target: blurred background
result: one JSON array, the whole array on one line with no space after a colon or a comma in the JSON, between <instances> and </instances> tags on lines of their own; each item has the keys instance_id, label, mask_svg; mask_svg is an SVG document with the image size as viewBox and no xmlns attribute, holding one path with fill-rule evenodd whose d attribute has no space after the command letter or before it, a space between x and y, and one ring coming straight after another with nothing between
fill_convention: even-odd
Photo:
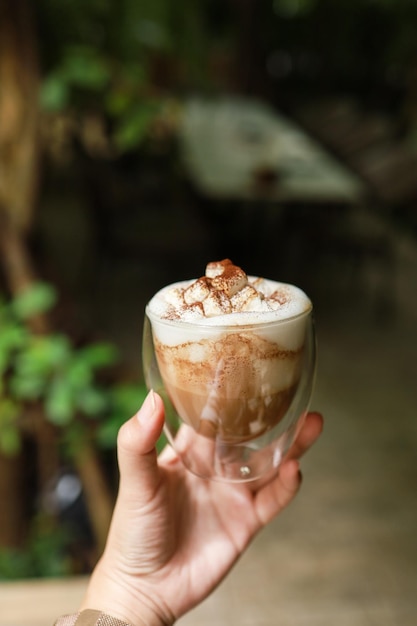
<instances>
[{"instance_id":1,"label":"blurred background","mask_svg":"<svg viewBox=\"0 0 417 626\"><path fill-rule=\"evenodd\" d=\"M207 261L228 257L248 272L300 285L314 300L319 346L319 366L313 405L325 413L327 429L318 447L305 459L305 486L296 504L259 537L229 580L183 623L204 624L308 625L415 625L417 566L417 436L416 407L417 233L417 4L412 0L65 0L0 0L0 502L0 608L0 626L29 624L10 582L43 579L80 579L79 593L104 544L117 486L115 443L118 426L135 412L146 393L141 368L141 334L145 304L157 289L170 282L203 275ZM59 597L56 614L77 610L70 592ZM45 604L54 611L50 587Z\"/></svg>"}]
</instances>

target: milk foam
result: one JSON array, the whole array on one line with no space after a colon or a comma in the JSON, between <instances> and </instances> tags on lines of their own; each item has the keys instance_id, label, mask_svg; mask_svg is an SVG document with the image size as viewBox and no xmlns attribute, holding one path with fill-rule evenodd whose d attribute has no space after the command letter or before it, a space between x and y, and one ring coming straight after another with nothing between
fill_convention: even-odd
<instances>
[{"instance_id":1,"label":"milk foam","mask_svg":"<svg viewBox=\"0 0 417 626\"><path fill-rule=\"evenodd\" d=\"M208 264L205 277L174 283L163 288L154 295L147 307L147 311L152 321L154 330L161 342L171 346L205 337L210 338L230 327L256 326L256 333L262 337L279 344L283 349L296 350L303 344L305 332L306 316L312 309L312 302L301 289L293 285L253 276L248 276L239 268L227 260Z\"/></svg>"},{"instance_id":2,"label":"milk foam","mask_svg":"<svg viewBox=\"0 0 417 626\"><path fill-rule=\"evenodd\" d=\"M184 305L184 292L196 283L196 279L174 283L163 288L155 294L148 305L150 312L160 318L173 321L186 322L208 326L248 325L289 319L310 311L312 307L310 300L302 290L295 286L258 277L248 276L248 284L264 297L253 302L253 307L248 310L239 310L238 305L238 297L234 296L230 299L237 304L236 308L230 312L206 316L198 303ZM281 303L271 296L275 292L282 296Z\"/></svg>"}]
</instances>

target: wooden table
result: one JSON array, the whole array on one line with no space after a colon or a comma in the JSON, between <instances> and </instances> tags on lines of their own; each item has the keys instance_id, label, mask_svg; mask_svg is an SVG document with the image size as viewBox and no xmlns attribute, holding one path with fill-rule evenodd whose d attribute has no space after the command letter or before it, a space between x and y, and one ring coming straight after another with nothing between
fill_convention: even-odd
<instances>
[{"instance_id":1,"label":"wooden table","mask_svg":"<svg viewBox=\"0 0 417 626\"><path fill-rule=\"evenodd\" d=\"M13 582L0 582L0 626L52 626L57 617L63 614L77 612L87 584L87 579L83 577L75 577L66 579L41 579Z\"/></svg>"}]
</instances>

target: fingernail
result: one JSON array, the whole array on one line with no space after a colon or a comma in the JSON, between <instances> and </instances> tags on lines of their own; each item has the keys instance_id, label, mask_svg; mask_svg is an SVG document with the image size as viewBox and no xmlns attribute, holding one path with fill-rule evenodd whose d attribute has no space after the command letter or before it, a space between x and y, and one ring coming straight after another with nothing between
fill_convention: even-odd
<instances>
[{"instance_id":1,"label":"fingernail","mask_svg":"<svg viewBox=\"0 0 417 626\"><path fill-rule=\"evenodd\" d=\"M156 410L156 406L154 394L152 388L147 395L140 409L137 414L137 418L139 423L143 424L147 422L152 416Z\"/></svg>"}]
</instances>

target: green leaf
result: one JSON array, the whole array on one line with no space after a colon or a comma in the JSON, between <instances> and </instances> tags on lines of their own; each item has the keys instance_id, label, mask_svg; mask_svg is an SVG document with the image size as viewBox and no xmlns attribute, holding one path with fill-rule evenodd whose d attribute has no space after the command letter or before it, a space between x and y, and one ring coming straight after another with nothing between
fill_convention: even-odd
<instances>
[{"instance_id":1,"label":"green leaf","mask_svg":"<svg viewBox=\"0 0 417 626\"><path fill-rule=\"evenodd\" d=\"M65 379L66 378L56 378L49 388L45 403L47 419L52 423L58 426L66 426L72 421L75 411L74 401L71 387Z\"/></svg>"},{"instance_id":2,"label":"green leaf","mask_svg":"<svg viewBox=\"0 0 417 626\"><path fill-rule=\"evenodd\" d=\"M0 547L0 580L16 580L30 578L67 576L71 574L71 560L68 555L71 542L71 531L67 524L56 526L48 515L38 514L31 522L28 540L22 548L17 549Z\"/></svg>"},{"instance_id":3,"label":"green leaf","mask_svg":"<svg viewBox=\"0 0 417 626\"><path fill-rule=\"evenodd\" d=\"M0 326L0 376L8 369L12 367L16 354L18 350L24 348L26 342L29 334L26 328L22 325L18 323L9 323L11 324Z\"/></svg>"},{"instance_id":4,"label":"green leaf","mask_svg":"<svg viewBox=\"0 0 417 626\"><path fill-rule=\"evenodd\" d=\"M21 439L18 424L19 408L18 404L9 398L2 398L0 401L0 451L7 455L13 455L19 452L21 444Z\"/></svg>"},{"instance_id":5,"label":"green leaf","mask_svg":"<svg viewBox=\"0 0 417 626\"><path fill-rule=\"evenodd\" d=\"M46 381L44 377L37 376L33 375L29 376L24 376L16 374L10 378L9 387L10 391L17 399L24 400L36 400L42 397L46 388Z\"/></svg>"},{"instance_id":6,"label":"green leaf","mask_svg":"<svg viewBox=\"0 0 417 626\"><path fill-rule=\"evenodd\" d=\"M147 134L151 124L157 113L157 107L149 104L142 104L135 107L127 114L120 119L119 124L116 130L114 138L117 146L123 150L129 150L139 146L144 140Z\"/></svg>"},{"instance_id":7,"label":"green leaf","mask_svg":"<svg viewBox=\"0 0 417 626\"><path fill-rule=\"evenodd\" d=\"M12 385L13 391L21 397L32 398L38 398L43 391L47 389L50 379L59 370L64 370L71 357L71 349L68 338L62 335L32 336L30 342L25 351L18 354L15 359L14 366L14 374L12 380Z\"/></svg>"},{"instance_id":8,"label":"green leaf","mask_svg":"<svg viewBox=\"0 0 417 626\"><path fill-rule=\"evenodd\" d=\"M77 398L77 405L80 410L89 417L98 415L106 409L108 405L108 399L103 391L96 389L92 388L88 388L83 391Z\"/></svg>"},{"instance_id":9,"label":"green leaf","mask_svg":"<svg viewBox=\"0 0 417 626\"><path fill-rule=\"evenodd\" d=\"M118 70L117 74L112 82L111 89L106 92L104 103L106 111L112 116L119 117L128 114L130 108L137 103L138 94L141 89L147 86L149 79L148 72L146 66L136 59L129 65L124 64L122 68Z\"/></svg>"},{"instance_id":10,"label":"green leaf","mask_svg":"<svg viewBox=\"0 0 417 626\"><path fill-rule=\"evenodd\" d=\"M82 46L78 47L73 47L69 49L62 65L62 72L68 82L72 85L93 90L101 90L109 80L110 73L105 60L99 57L94 49Z\"/></svg>"},{"instance_id":11,"label":"green leaf","mask_svg":"<svg viewBox=\"0 0 417 626\"><path fill-rule=\"evenodd\" d=\"M69 86L65 78L61 74L57 72L46 78L41 86L40 95L40 106L47 111L63 111L67 106L70 99L70 91Z\"/></svg>"},{"instance_id":12,"label":"green leaf","mask_svg":"<svg viewBox=\"0 0 417 626\"><path fill-rule=\"evenodd\" d=\"M92 371L90 365L86 362L81 359L79 359L77 354L72 360L67 369L66 374L67 379L69 384L76 393L77 390L81 390L87 387L91 384L93 377Z\"/></svg>"},{"instance_id":13,"label":"green leaf","mask_svg":"<svg viewBox=\"0 0 417 626\"><path fill-rule=\"evenodd\" d=\"M17 427L14 427L11 425L0 429L0 449L2 453L8 456L13 456L19 453L21 446L21 440L20 433Z\"/></svg>"},{"instance_id":14,"label":"green leaf","mask_svg":"<svg viewBox=\"0 0 417 626\"><path fill-rule=\"evenodd\" d=\"M44 337L36 338L33 344L34 348L31 357L37 360L40 366L49 366L52 370L58 368L65 366L71 358L72 347L71 347L69 338L65 335L61 334L53 334Z\"/></svg>"},{"instance_id":15,"label":"green leaf","mask_svg":"<svg viewBox=\"0 0 417 626\"><path fill-rule=\"evenodd\" d=\"M118 431L122 424L126 420L120 421L119 416L113 416L106 419L100 426L97 432L97 443L101 448L110 449L114 448L116 444L117 436Z\"/></svg>"},{"instance_id":16,"label":"green leaf","mask_svg":"<svg viewBox=\"0 0 417 626\"><path fill-rule=\"evenodd\" d=\"M100 426L97 432L97 440L99 445L104 448L114 448L116 443L117 435L118 431L124 422L137 412L144 400L148 392L144 384L128 384L119 384L110 390L109 397L111 404L110 414L103 422Z\"/></svg>"},{"instance_id":17,"label":"green leaf","mask_svg":"<svg viewBox=\"0 0 417 626\"><path fill-rule=\"evenodd\" d=\"M127 113L131 105L132 101L132 94L128 91L120 90L113 90L108 94L105 102L108 113L116 117L121 116Z\"/></svg>"},{"instance_id":18,"label":"green leaf","mask_svg":"<svg viewBox=\"0 0 417 626\"><path fill-rule=\"evenodd\" d=\"M118 351L116 347L109 343L97 343L79 349L76 356L78 361L93 369L105 367L114 364L118 356Z\"/></svg>"},{"instance_id":19,"label":"green leaf","mask_svg":"<svg viewBox=\"0 0 417 626\"><path fill-rule=\"evenodd\" d=\"M17 418L18 411L18 407L14 401L9 398L4 397L0 399L0 424L9 423L13 421Z\"/></svg>"},{"instance_id":20,"label":"green leaf","mask_svg":"<svg viewBox=\"0 0 417 626\"><path fill-rule=\"evenodd\" d=\"M28 332L25 327L18 323L9 323L11 324L1 326L0 337L0 354L3 353L7 354L14 349L19 348L23 346L27 340L28 336Z\"/></svg>"},{"instance_id":21,"label":"green leaf","mask_svg":"<svg viewBox=\"0 0 417 626\"><path fill-rule=\"evenodd\" d=\"M31 317L45 312L51 308L56 302L56 292L54 288L48 284L39 282L32 285L16 297L13 302L13 309L16 315L22 319L27 319Z\"/></svg>"},{"instance_id":22,"label":"green leaf","mask_svg":"<svg viewBox=\"0 0 417 626\"><path fill-rule=\"evenodd\" d=\"M132 416L140 407L144 401L148 393L147 387L142 383L123 383L115 386L111 391L111 398L113 409L117 412L124 414L124 420Z\"/></svg>"},{"instance_id":23,"label":"green leaf","mask_svg":"<svg viewBox=\"0 0 417 626\"><path fill-rule=\"evenodd\" d=\"M34 575L31 566L31 559L30 555L23 551L15 549L0 547L0 580L4 580L8 581L13 580L20 580Z\"/></svg>"},{"instance_id":24,"label":"green leaf","mask_svg":"<svg viewBox=\"0 0 417 626\"><path fill-rule=\"evenodd\" d=\"M32 336L30 341L26 349L18 354L14 361L14 369L10 381L10 390L17 397L23 399L32 400L41 398L49 386L51 377L54 375L58 365L62 364L68 353L68 342L65 337L53 336L42 337Z\"/></svg>"}]
</instances>

